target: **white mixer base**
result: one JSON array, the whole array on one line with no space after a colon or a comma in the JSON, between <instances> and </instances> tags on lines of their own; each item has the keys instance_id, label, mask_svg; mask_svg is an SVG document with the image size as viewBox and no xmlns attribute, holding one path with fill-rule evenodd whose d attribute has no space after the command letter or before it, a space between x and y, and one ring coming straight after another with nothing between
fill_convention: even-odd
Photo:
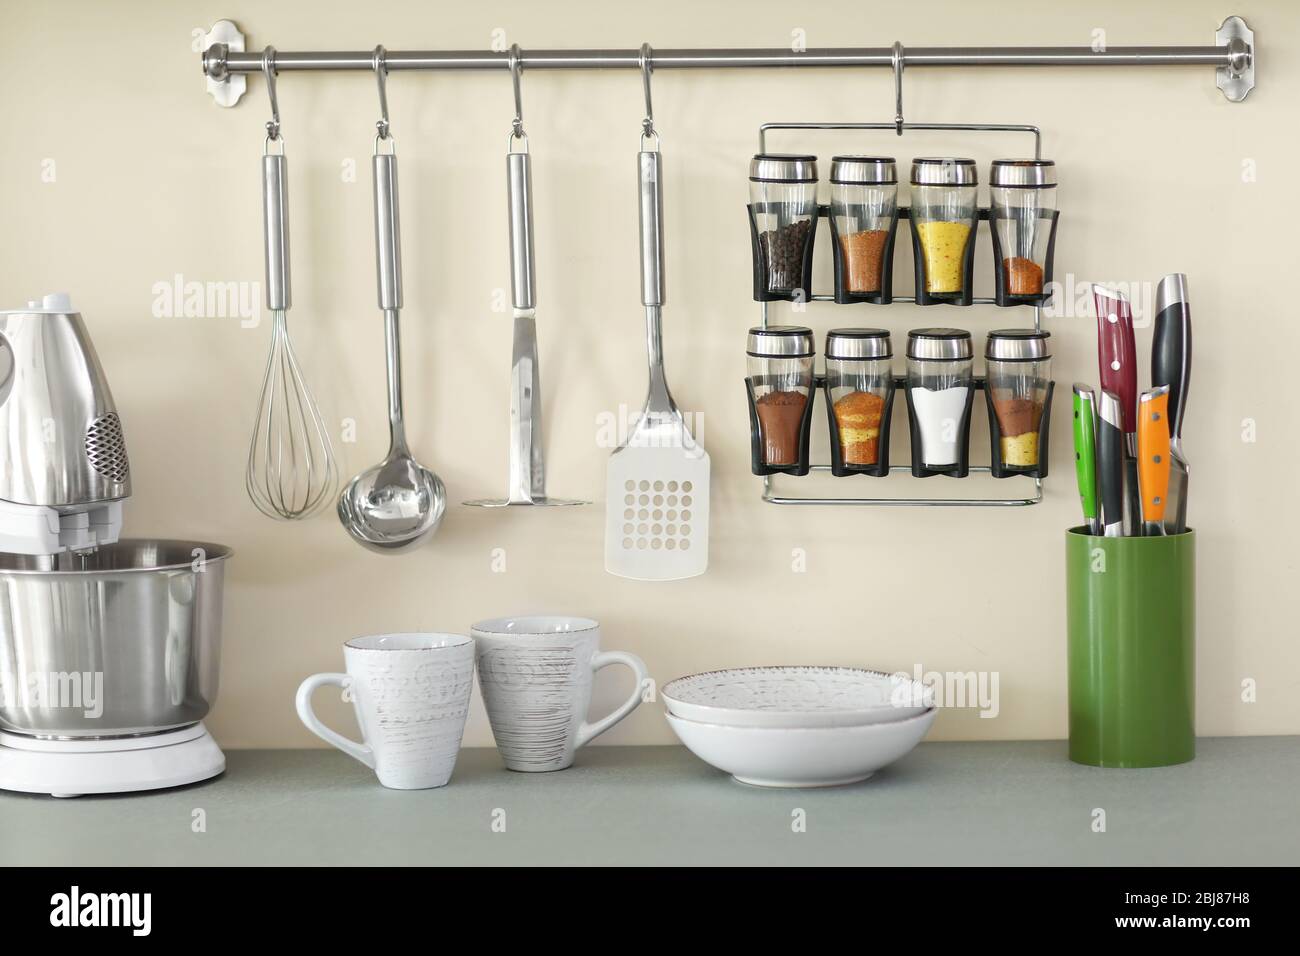
<instances>
[{"instance_id":1,"label":"white mixer base","mask_svg":"<svg viewBox=\"0 0 1300 956\"><path fill-rule=\"evenodd\" d=\"M108 740L44 740L0 732L0 790L52 795L58 797L143 791L181 786L213 777L225 771L225 757L202 723L175 731L143 737Z\"/></svg>"}]
</instances>

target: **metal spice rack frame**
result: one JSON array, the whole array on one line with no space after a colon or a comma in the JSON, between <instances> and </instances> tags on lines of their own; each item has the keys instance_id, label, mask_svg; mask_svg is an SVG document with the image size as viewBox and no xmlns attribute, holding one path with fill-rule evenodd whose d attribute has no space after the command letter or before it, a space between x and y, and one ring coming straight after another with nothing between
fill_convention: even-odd
<instances>
[{"instance_id":1,"label":"metal spice rack frame","mask_svg":"<svg viewBox=\"0 0 1300 956\"><path fill-rule=\"evenodd\" d=\"M778 505L880 506L924 507L933 506L956 507L1014 507L1035 505L1043 501L1042 479L1033 476L1034 492L1031 496L988 498L919 497L893 498L862 496L799 496L777 493L774 487L775 475L762 475L763 486L762 501ZM832 122L769 122L759 126L759 152L767 152L767 134L771 131L894 131L900 136L906 131L991 132L1033 135L1034 159L1041 159L1041 130L1038 126L1023 124L1000 124L918 123L904 121L902 115L901 84L896 88L898 112L893 122L838 123ZM836 302L835 294L815 293L810 290L804 302ZM1033 328L1040 331L1043 304L1026 306L1033 309ZM968 474L993 474L992 465L970 465L966 470ZM769 301L760 301L761 327L769 325ZM971 305L997 305L996 297L974 297ZM890 465L889 474L914 472L910 465ZM811 464L809 471L831 472L831 464ZM915 303L915 296L893 296L892 303ZM976 390L983 389L983 379L977 377Z\"/></svg>"}]
</instances>

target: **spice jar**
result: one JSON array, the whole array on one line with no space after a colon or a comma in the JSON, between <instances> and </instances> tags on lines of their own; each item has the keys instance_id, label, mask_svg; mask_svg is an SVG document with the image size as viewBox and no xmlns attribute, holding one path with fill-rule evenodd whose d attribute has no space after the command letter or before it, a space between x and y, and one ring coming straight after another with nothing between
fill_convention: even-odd
<instances>
[{"instance_id":1,"label":"spice jar","mask_svg":"<svg viewBox=\"0 0 1300 956\"><path fill-rule=\"evenodd\" d=\"M1007 296L1039 296L1043 293L1055 218L1057 181L1054 161L1027 159L1000 159L993 162L990 173L991 214L996 245L1001 287Z\"/></svg>"},{"instance_id":2,"label":"spice jar","mask_svg":"<svg viewBox=\"0 0 1300 956\"><path fill-rule=\"evenodd\" d=\"M831 168L831 215L836 239L838 291L861 295L881 292L883 279L888 273L885 264L891 250L897 210L897 178L895 161L892 157L834 156Z\"/></svg>"},{"instance_id":3,"label":"spice jar","mask_svg":"<svg viewBox=\"0 0 1300 956\"><path fill-rule=\"evenodd\" d=\"M1022 471L1035 471L1040 465L1040 431L1049 394L1050 378L1050 355L1048 349L1049 332L1028 329L990 331L986 344L986 391L991 413L990 424L995 425L998 444L993 453L1000 468Z\"/></svg>"},{"instance_id":4,"label":"spice jar","mask_svg":"<svg viewBox=\"0 0 1300 956\"><path fill-rule=\"evenodd\" d=\"M925 297L960 298L969 303L968 276L974 233L978 217L977 197L978 175L974 160L965 158L916 158L911 167L911 200L910 215L917 248L917 299L924 304Z\"/></svg>"},{"instance_id":5,"label":"spice jar","mask_svg":"<svg viewBox=\"0 0 1300 956\"><path fill-rule=\"evenodd\" d=\"M838 451L837 464L849 470L881 464L882 445L887 459L888 419L893 389L892 350L888 330L867 328L832 329L827 335L825 349L826 386L830 409L832 449Z\"/></svg>"},{"instance_id":6,"label":"spice jar","mask_svg":"<svg viewBox=\"0 0 1300 956\"><path fill-rule=\"evenodd\" d=\"M907 396L913 436L913 473L937 472L965 474L967 469L969 421L973 385L973 348L970 332L949 327L910 330L907 354Z\"/></svg>"},{"instance_id":7,"label":"spice jar","mask_svg":"<svg viewBox=\"0 0 1300 956\"><path fill-rule=\"evenodd\" d=\"M752 159L749 172L750 198L756 272L755 297L791 297L798 292L807 299L806 267L811 265L811 251L818 208L816 195L818 174L815 155L757 154Z\"/></svg>"},{"instance_id":8,"label":"spice jar","mask_svg":"<svg viewBox=\"0 0 1300 956\"><path fill-rule=\"evenodd\" d=\"M747 384L750 404L754 472L763 475L773 470L795 471L801 475L807 472L808 428L813 377L814 340L812 330L801 326L769 326L749 329L747 345Z\"/></svg>"}]
</instances>

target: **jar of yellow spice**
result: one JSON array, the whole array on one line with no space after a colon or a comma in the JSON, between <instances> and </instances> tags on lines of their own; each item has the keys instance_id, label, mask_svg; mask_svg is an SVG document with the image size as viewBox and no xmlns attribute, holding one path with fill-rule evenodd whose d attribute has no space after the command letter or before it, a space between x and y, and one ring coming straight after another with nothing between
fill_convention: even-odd
<instances>
[{"instance_id":1,"label":"jar of yellow spice","mask_svg":"<svg viewBox=\"0 0 1300 956\"><path fill-rule=\"evenodd\" d=\"M844 304L861 301L888 305L892 300L892 254L898 215L896 162L893 157L878 157L855 155L838 155L833 158L831 168L831 210L830 223L834 239L835 301Z\"/></svg>"},{"instance_id":2,"label":"jar of yellow spice","mask_svg":"<svg viewBox=\"0 0 1300 956\"><path fill-rule=\"evenodd\" d=\"M946 157L914 158L911 170L911 203L909 213L912 228L916 277L916 303L924 306L941 302L969 305L972 300L971 270L974 250L974 236L979 214L977 203L978 174L974 159Z\"/></svg>"},{"instance_id":3,"label":"jar of yellow spice","mask_svg":"<svg viewBox=\"0 0 1300 956\"><path fill-rule=\"evenodd\" d=\"M891 341L888 330L868 328L841 328L828 331L825 346L825 385L830 427L831 471L836 477L859 473L882 477L889 473L888 453L889 429L894 389Z\"/></svg>"},{"instance_id":4,"label":"jar of yellow spice","mask_svg":"<svg viewBox=\"0 0 1300 956\"><path fill-rule=\"evenodd\" d=\"M994 477L1030 473L1042 478L1046 473L1046 451L1042 437L1045 432L1051 394L1049 332L1031 329L1007 329L990 331L986 343L986 379L985 390L988 403Z\"/></svg>"}]
</instances>

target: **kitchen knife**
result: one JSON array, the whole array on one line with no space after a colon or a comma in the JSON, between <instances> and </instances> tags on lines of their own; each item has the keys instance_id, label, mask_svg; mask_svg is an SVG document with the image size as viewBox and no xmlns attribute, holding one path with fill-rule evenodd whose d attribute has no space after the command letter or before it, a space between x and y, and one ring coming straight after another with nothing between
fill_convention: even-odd
<instances>
[{"instance_id":1,"label":"kitchen knife","mask_svg":"<svg viewBox=\"0 0 1300 956\"><path fill-rule=\"evenodd\" d=\"M1090 386L1076 382L1073 387L1073 427L1077 481L1085 522L1090 534L1097 535L1103 533L1098 506L1096 462L1096 432L1094 392Z\"/></svg>"},{"instance_id":2,"label":"kitchen knife","mask_svg":"<svg viewBox=\"0 0 1300 956\"><path fill-rule=\"evenodd\" d=\"M1096 437L1096 456L1097 478L1101 507L1103 534L1108 537L1123 536L1125 447L1125 441L1122 429L1122 416L1120 400L1111 392L1103 390L1098 401L1098 417Z\"/></svg>"},{"instance_id":3,"label":"kitchen knife","mask_svg":"<svg viewBox=\"0 0 1300 956\"><path fill-rule=\"evenodd\" d=\"M1181 437L1191 372L1192 350L1192 334L1186 277L1182 274L1169 274L1158 283L1155 301L1156 314L1152 350L1152 385L1169 385L1169 419L1171 472L1165 518L1166 532L1173 534L1185 532L1187 525L1187 501L1189 470L1182 448Z\"/></svg>"},{"instance_id":4,"label":"kitchen knife","mask_svg":"<svg viewBox=\"0 0 1300 956\"><path fill-rule=\"evenodd\" d=\"M1131 306L1124 294L1093 285L1094 299L1098 322L1099 368L1102 389L1113 393L1119 402L1125 443L1124 492L1124 534L1137 535L1140 521L1140 497L1138 485L1136 454L1136 427L1138 392L1136 345Z\"/></svg>"},{"instance_id":5,"label":"kitchen knife","mask_svg":"<svg viewBox=\"0 0 1300 956\"><path fill-rule=\"evenodd\" d=\"M1163 385L1141 392L1137 435L1139 484L1141 495L1141 513L1144 535L1159 536L1166 534L1164 522L1166 513L1170 478L1170 435L1168 410L1170 391L1168 386Z\"/></svg>"}]
</instances>

